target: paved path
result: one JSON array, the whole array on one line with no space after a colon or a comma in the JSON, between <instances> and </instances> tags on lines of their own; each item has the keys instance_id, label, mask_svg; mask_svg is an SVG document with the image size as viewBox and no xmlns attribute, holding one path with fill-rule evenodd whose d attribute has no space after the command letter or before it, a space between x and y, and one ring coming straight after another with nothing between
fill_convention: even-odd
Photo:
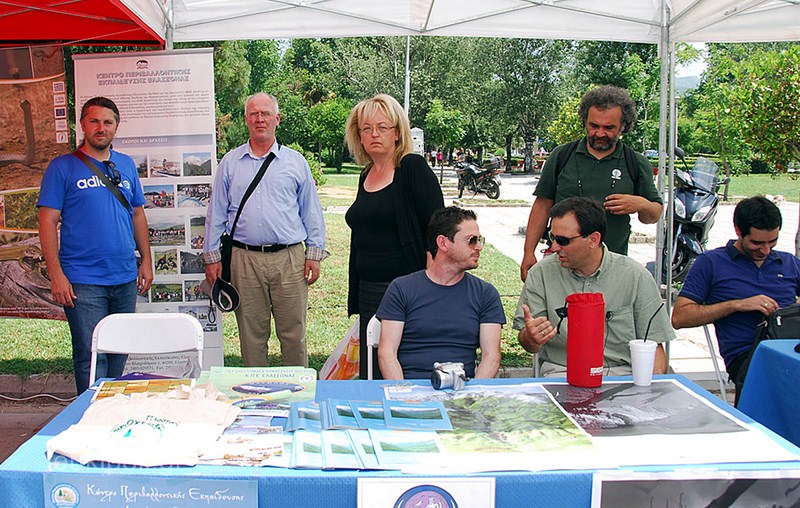
<instances>
[{"instance_id":1,"label":"paved path","mask_svg":"<svg viewBox=\"0 0 800 508\"><path fill-rule=\"evenodd\" d=\"M520 233L520 228L526 225L530 207L474 207L482 233L493 246L517 262L521 262L525 234ZM676 330L677 339L670 345L670 365L676 372L701 382L715 379L714 369L703 328ZM501 200L523 200L529 203L533 201L532 193L538 181L538 176L518 175L501 175ZM654 261L656 253L655 240L657 224L643 224L634 218L632 222L632 230L650 243L630 243L629 255L643 264ZM708 242L708 248L715 248L726 244L729 239L736 237L733 226L732 217L734 206L724 203L719 208ZM777 249L794 253L795 234L798 229L798 203L785 202L780 206L784 223ZM446 175L445 188L452 187L454 179L453 175ZM714 332L711 328L711 335L716 348ZM718 357L720 368L724 370L722 360ZM474 199L486 199L484 195Z\"/></svg>"}]
</instances>

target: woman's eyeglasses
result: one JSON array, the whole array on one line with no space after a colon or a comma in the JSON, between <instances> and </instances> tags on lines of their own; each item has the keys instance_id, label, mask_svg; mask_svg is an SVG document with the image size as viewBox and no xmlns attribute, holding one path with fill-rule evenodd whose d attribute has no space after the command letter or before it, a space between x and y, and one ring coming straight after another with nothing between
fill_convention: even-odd
<instances>
[{"instance_id":1,"label":"woman's eyeglasses","mask_svg":"<svg viewBox=\"0 0 800 508\"><path fill-rule=\"evenodd\" d=\"M104 172L114 186L120 185L121 181L121 176L119 172L115 168L115 163L109 160L103 161L104 167Z\"/></svg>"},{"instance_id":2,"label":"woman's eyeglasses","mask_svg":"<svg viewBox=\"0 0 800 508\"><path fill-rule=\"evenodd\" d=\"M390 130L396 128L393 126L389 126L381 124L375 127L369 126L365 126L359 129L362 135L371 136L375 131L382 136L388 133Z\"/></svg>"},{"instance_id":3,"label":"woman's eyeglasses","mask_svg":"<svg viewBox=\"0 0 800 508\"><path fill-rule=\"evenodd\" d=\"M551 233L549 233L549 239L552 243L556 243L563 247L568 246L571 242L571 241L575 239L584 236L582 235L578 235L571 237L562 236L558 235L554 235Z\"/></svg>"}]
</instances>

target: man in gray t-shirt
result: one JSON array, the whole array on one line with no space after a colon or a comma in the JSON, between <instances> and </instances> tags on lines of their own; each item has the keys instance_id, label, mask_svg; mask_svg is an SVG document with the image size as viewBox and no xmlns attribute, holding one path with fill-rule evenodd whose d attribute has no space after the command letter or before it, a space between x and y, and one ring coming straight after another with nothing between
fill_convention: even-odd
<instances>
[{"instance_id":1,"label":"man in gray t-shirt","mask_svg":"<svg viewBox=\"0 0 800 508\"><path fill-rule=\"evenodd\" d=\"M497 374L501 360L500 345L501 326L506 320L497 290L490 284L465 272L477 267L484 240L480 233L474 212L453 206L435 211L427 228L427 246L433 258L426 269L395 279L390 285L375 315L382 321L378 358L384 379L429 378L435 362L463 362L467 377L490 378ZM482 362L476 367L476 348L481 350Z\"/></svg>"}]
</instances>

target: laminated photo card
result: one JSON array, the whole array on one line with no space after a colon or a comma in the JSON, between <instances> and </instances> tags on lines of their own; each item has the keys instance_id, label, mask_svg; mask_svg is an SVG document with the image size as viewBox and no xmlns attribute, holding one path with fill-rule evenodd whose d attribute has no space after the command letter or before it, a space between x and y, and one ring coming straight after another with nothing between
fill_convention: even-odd
<instances>
[{"instance_id":1,"label":"laminated photo card","mask_svg":"<svg viewBox=\"0 0 800 508\"><path fill-rule=\"evenodd\" d=\"M346 430L322 430L322 443L323 469L362 469L363 467L359 457L350 440Z\"/></svg>"},{"instance_id":2,"label":"laminated photo card","mask_svg":"<svg viewBox=\"0 0 800 508\"><path fill-rule=\"evenodd\" d=\"M441 462L445 452L438 435L435 431L416 431L382 430L370 429L369 432L379 464L383 467L410 465L423 465Z\"/></svg>"},{"instance_id":3,"label":"laminated photo card","mask_svg":"<svg viewBox=\"0 0 800 508\"><path fill-rule=\"evenodd\" d=\"M310 430L318 432L322 430L321 413L322 410L321 405L313 401L294 402L291 406L288 419L284 431L289 432L297 430Z\"/></svg>"},{"instance_id":4,"label":"laminated photo card","mask_svg":"<svg viewBox=\"0 0 800 508\"><path fill-rule=\"evenodd\" d=\"M352 409L359 429L386 429L386 422L384 416L384 409L382 401L349 401Z\"/></svg>"},{"instance_id":5,"label":"laminated photo card","mask_svg":"<svg viewBox=\"0 0 800 508\"><path fill-rule=\"evenodd\" d=\"M356 429L360 428L359 424L355 416L354 411L349 401L342 399L328 399L327 401L329 420L324 428L327 429Z\"/></svg>"},{"instance_id":6,"label":"laminated photo card","mask_svg":"<svg viewBox=\"0 0 800 508\"><path fill-rule=\"evenodd\" d=\"M322 437L320 432L301 430L296 430L294 434L292 448L292 460L291 467L300 468L323 469Z\"/></svg>"},{"instance_id":7,"label":"laminated photo card","mask_svg":"<svg viewBox=\"0 0 800 508\"><path fill-rule=\"evenodd\" d=\"M384 415L387 427L391 429L420 430L454 430L442 401L386 401L384 403Z\"/></svg>"}]
</instances>

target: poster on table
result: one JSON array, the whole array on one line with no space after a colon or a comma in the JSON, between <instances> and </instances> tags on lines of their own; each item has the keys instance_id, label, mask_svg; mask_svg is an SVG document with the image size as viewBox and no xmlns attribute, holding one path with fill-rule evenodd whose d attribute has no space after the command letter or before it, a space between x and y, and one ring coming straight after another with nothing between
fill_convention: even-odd
<instances>
[{"instance_id":1,"label":"poster on table","mask_svg":"<svg viewBox=\"0 0 800 508\"><path fill-rule=\"evenodd\" d=\"M431 386L388 386L384 388L386 398L392 400L441 401L448 412L454 429L452 433L442 433L440 437L450 460L402 467L404 472L428 473L445 464L449 471L470 472L501 470L591 469L627 466L795 461L799 455L780 445L763 432L743 422L674 379L654 380L650 387L640 387L628 382L609 381L597 388L577 388L561 382L485 385L469 385L461 391L434 390Z\"/></svg>"},{"instance_id":2,"label":"poster on table","mask_svg":"<svg viewBox=\"0 0 800 508\"><path fill-rule=\"evenodd\" d=\"M693 469L653 473L640 473L628 471L604 471L593 474L592 508L606 508L622 506L694 507L715 506L734 508L747 508L759 506L800 506L800 471L789 469L723 471Z\"/></svg>"},{"instance_id":3,"label":"poster on table","mask_svg":"<svg viewBox=\"0 0 800 508\"><path fill-rule=\"evenodd\" d=\"M212 176L216 168L216 150L213 63L213 50L205 48L189 50L81 55L74 56L76 118L80 113L80 105L94 96L104 96L114 100L120 111L120 124L112 148L132 157L137 167L146 201L144 206L149 225L154 277L151 289L137 304L137 312L178 312L191 314L200 321L205 332L204 367L223 364L221 315L212 311L208 297L199 287L205 276L202 253L205 236L205 216L211 193ZM162 371L181 367L187 358L130 358L127 370ZM79 144L83 132L77 132Z\"/></svg>"},{"instance_id":4,"label":"poster on table","mask_svg":"<svg viewBox=\"0 0 800 508\"><path fill-rule=\"evenodd\" d=\"M42 177L52 159L71 151L67 109L67 96L63 52L60 46L0 48L0 189L0 316L25 318L64 319L63 309L52 300L49 280L38 237L38 212L36 208Z\"/></svg>"}]
</instances>

